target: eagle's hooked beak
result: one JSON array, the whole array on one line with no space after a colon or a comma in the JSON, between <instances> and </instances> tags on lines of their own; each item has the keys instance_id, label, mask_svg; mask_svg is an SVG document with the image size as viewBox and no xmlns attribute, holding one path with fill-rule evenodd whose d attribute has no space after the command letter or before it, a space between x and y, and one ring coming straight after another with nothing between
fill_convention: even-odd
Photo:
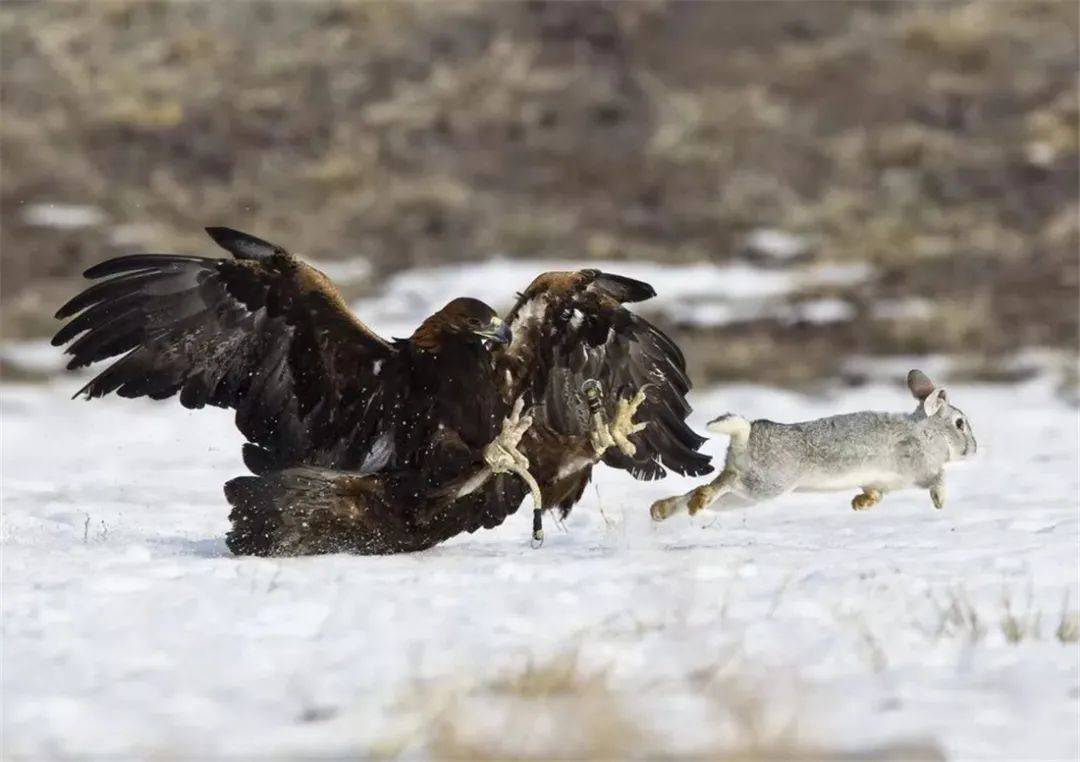
<instances>
[{"instance_id":1,"label":"eagle's hooked beak","mask_svg":"<svg viewBox=\"0 0 1080 762\"><path fill-rule=\"evenodd\" d=\"M475 331L476 335L499 344L509 344L511 340L511 331L509 325L504 321L498 317L493 317L488 326L482 329Z\"/></svg>"}]
</instances>

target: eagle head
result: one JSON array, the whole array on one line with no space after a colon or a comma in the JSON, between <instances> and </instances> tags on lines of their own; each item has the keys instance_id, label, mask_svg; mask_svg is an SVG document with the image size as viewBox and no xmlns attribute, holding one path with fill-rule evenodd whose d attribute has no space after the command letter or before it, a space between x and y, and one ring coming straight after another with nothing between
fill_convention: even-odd
<instances>
[{"instance_id":1,"label":"eagle head","mask_svg":"<svg viewBox=\"0 0 1080 762\"><path fill-rule=\"evenodd\" d=\"M411 337L411 341L426 350L433 351L455 344L489 341L500 344L508 344L512 336L508 325L501 319L491 307L479 300L471 298L457 298L429 317L418 327Z\"/></svg>"}]
</instances>

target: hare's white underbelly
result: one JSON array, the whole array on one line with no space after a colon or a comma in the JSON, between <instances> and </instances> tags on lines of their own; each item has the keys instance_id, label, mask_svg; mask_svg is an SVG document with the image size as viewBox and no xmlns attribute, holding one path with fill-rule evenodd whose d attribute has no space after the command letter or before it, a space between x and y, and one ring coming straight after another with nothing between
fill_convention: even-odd
<instances>
[{"instance_id":1,"label":"hare's white underbelly","mask_svg":"<svg viewBox=\"0 0 1080 762\"><path fill-rule=\"evenodd\" d=\"M807 473L800 478L795 488L796 491L831 491L849 489L868 488L886 490L898 489L907 485L907 481L898 473L884 469L869 467L863 467L847 471L817 472Z\"/></svg>"}]
</instances>

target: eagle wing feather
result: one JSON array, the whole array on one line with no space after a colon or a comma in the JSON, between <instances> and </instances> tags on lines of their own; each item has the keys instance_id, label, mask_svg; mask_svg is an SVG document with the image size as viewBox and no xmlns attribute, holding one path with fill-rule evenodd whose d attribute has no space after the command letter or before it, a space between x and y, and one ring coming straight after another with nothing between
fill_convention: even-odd
<instances>
[{"instance_id":1,"label":"eagle wing feather","mask_svg":"<svg viewBox=\"0 0 1080 762\"><path fill-rule=\"evenodd\" d=\"M258 470L304 463L346 468L363 457L376 437L388 381L393 375L396 349L371 331L349 311L340 294L322 273L275 245L228 228L208 228L213 239L234 255L232 259L182 255L142 254L114 258L86 270L85 276L98 281L60 308L56 318L70 319L53 338L54 346L70 342L68 367L74 370L108 358L119 358L76 393L93 399L114 392L123 397L166 398L177 394L185 408L214 406L236 410L236 425L249 441L244 458Z\"/></svg>"}]
</instances>

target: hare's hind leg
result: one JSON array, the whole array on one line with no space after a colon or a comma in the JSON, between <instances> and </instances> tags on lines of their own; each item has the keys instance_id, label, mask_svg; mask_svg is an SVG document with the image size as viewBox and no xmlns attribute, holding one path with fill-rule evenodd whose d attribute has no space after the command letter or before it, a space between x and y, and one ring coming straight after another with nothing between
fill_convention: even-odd
<instances>
[{"instance_id":1,"label":"hare's hind leg","mask_svg":"<svg viewBox=\"0 0 1080 762\"><path fill-rule=\"evenodd\" d=\"M944 473L938 473L929 486L931 499L935 508L940 510L944 507L946 498L946 490L944 478Z\"/></svg>"},{"instance_id":2,"label":"hare's hind leg","mask_svg":"<svg viewBox=\"0 0 1080 762\"><path fill-rule=\"evenodd\" d=\"M650 506L650 515L654 521L663 521L680 511L687 508L691 496L694 494L694 490L685 494L657 500Z\"/></svg>"},{"instance_id":3,"label":"hare's hind leg","mask_svg":"<svg viewBox=\"0 0 1080 762\"><path fill-rule=\"evenodd\" d=\"M734 489L738 479L738 473L732 468L726 467L715 480L692 491L688 503L688 510L691 516L708 507L720 497Z\"/></svg>"},{"instance_id":4,"label":"hare's hind leg","mask_svg":"<svg viewBox=\"0 0 1080 762\"><path fill-rule=\"evenodd\" d=\"M876 489L863 488L863 492L857 495L852 499L851 504L852 508L857 511L868 509L879 503L883 498L883 491Z\"/></svg>"},{"instance_id":5,"label":"hare's hind leg","mask_svg":"<svg viewBox=\"0 0 1080 762\"><path fill-rule=\"evenodd\" d=\"M711 482L700 486L683 495L668 498L655 501L650 508L651 517L656 521L662 521L685 508L691 516L707 507L724 494L731 491L737 483L738 475L734 469L729 467L724 469L718 477Z\"/></svg>"}]
</instances>

